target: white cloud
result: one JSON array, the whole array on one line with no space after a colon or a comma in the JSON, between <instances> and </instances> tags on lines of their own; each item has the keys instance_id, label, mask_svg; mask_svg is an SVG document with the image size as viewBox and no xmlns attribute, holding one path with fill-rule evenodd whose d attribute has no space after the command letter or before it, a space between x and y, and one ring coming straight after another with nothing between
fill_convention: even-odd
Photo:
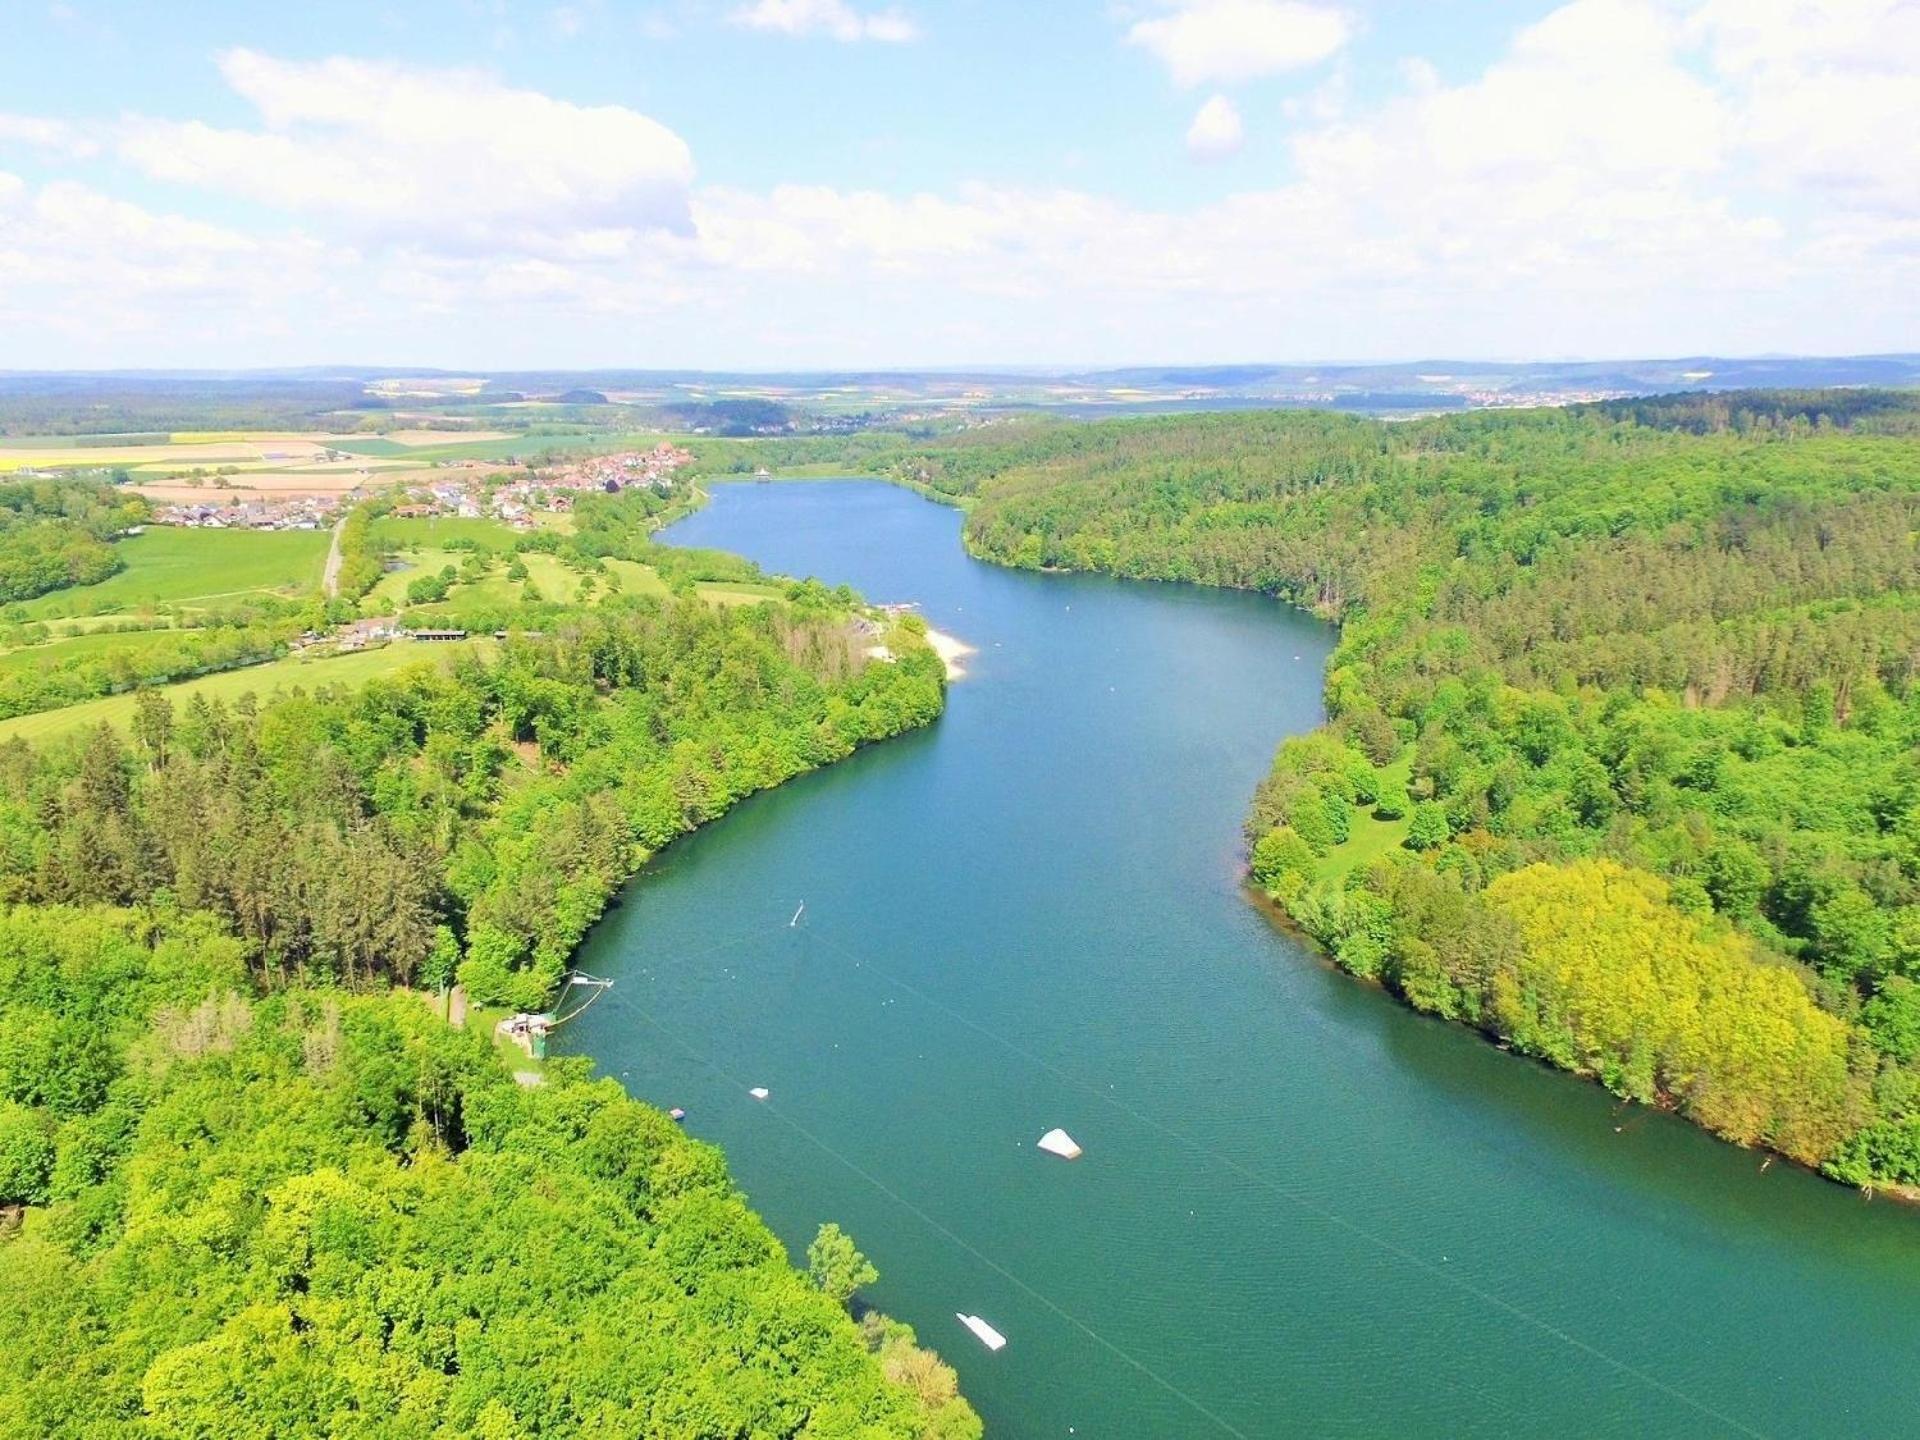
<instances>
[{"instance_id":1,"label":"white cloud","mask_svg":"<svg viewBox=\"0 0 1920 1440\"><path fill-rule=\"evenodd\" d=\"M7 363L24 366L69 363L76 353L101 363L144 343L146 355L165 356L175 345L210 353L226 338L242 344L262 333L291 333L347 257L299 236L261 237L183 217L153 212L73 181L56 181L37 187L0 172L0 331L12 337Z\"/></svg>"},{"instance_id":2,"label":"white cloud","mask_svg":"<svg viewBox=\"0 0 1920 1440\"><path fill-rule=\"evenodd\" d=\"M72 158L87 158L98 152L99 146L91 137L67 122L41 117L0 112L0 144L26 145Z\"/></svg>"},{"instance_id":3,"label":"white cloud","mask_svg":"<svg viewBox=\"0 0 1920 1440\"><path fill-rule=\"evenodd\" d=\"M843 297L884 277L976 301L1025 300L1026 358L1045 357L1121 318L1187 355L1636 352L1699 348L1850 348L1869 330L1896 346L1920 321L1920 186L1876 185L1873 206L1781 208L1759 203L1768 158L1746 140L1791 122L1797 102L1699 64L1707 35L1667 0L1575 0L1517 34L1507 53L1472 80L1447 86L1429 66L1409 66L1400 98L1309 122L1292 137L1294 180L1183 213L1141 209L1080 192L977 187L944 197L782 188L761 197L708 189L695 202L702 252L733 272L807 277L809 293ZM1197 153L1232 143L1231 103L1204 104L1189 136ZM1914 147L1894 144L1894 157L1854 160L1840 172L1897 177ZM1861 99L1848 115L1876 114L1877 100ZM1888 72L1920 60L1879 59ZM1821 152L1803 133L1810 166Z\"/></svg>"},{"instance_id":4,"label":"white cloud","mask_svg":"<svg viewBox=\"0 0 1920 1440\"><path fill-rule=\"evenodd\" d=\"M1342 10L1298 0L1180 0L1172 14L1136 22L1128 31L1127 40L1152 52L1167 66L1175 83L1184 87L1241 82L1308 66L1328 58L1348 42L1352 26Z\"/></svg>"},{"instance_id":5,"label":"white cloud","mask_svg":"<svg viewBox=\"0 0 1920 1440\"><path fill-rule=\"evenodd\" d=\"M262 129L224 129L193 121L132 120L124 124L119 156L157 179L229 191L379 240L407 238L459 246L538 250L585 226L685 229L693 162L688 146L666 126L623 106L586 107L504 85L486 75L340 58L308 63L284 61L244 49L223 54L219 67L230 86L259 110Z\"/></svg>"},{"instance_id":6,"label":"white cloud","mask_svg":"<svg viewBox=\"0 0 1920 1440\"><path fill-rule=\"evenodd\" d=\"M1238 152L1244 141L1244 126L1238 110L1226 96L1216 93L1199 108L1186 134L1186 144L1190 153L1199 159L1218 159Z\"/></svg>"},{"instance_id":7,"label":"white cloud","mask_svg":"<svg viewBox=\"0 0 1920 1440\"><path fill-rule=\"evenodd\" d=\"M1856 205L1882 213L1914 210L1920 203L1920 144L1912 134L1920 103L1920 6L1906 0L1708 0L1691 19L1690 33L1706 46L1715 70L1728 89L1731 135L1766 185L1814 191L1824 202Z\"/></svg>"},{"instance_id":8,"label":"white cloud","mask_svg":"<svg viewBox=\"0 0 1920 1440\"><path fill-rule=\"evenodd\" d=\"M1330 66L1324 84L1287 110L1288 178L1194 207L1154 207L1082 190L979 184L913 194L823 185L697 186L681 142L632 110L583 108L477 76L339 61L307 66L233 55L225 73L261 116L247 129L133 120L114 133L142 170L252 198L283 216L237 230L149 212L81 187L33 186L0 175L0 364L71 363L295 362L345 354L452 364L830 365L1156 358L1188 360L1389 355L1896 349L1920 332L1920 178L1899 80L1920 70L1911 0L1572 0L1517 34L1497 60L1462 80L1410 63L1385 101ZM1215 94L1195 114L1189 140L1198 155L1225 149L1239 128L1231 101Z\"/></svg>"},{"instance_id":9,"label":"white cloud","mask_svg":"<svg viewBox=\"0 0 1920 1440\"><path fill-rule=\"evenodd\" d=\"M820 34L842 42L869 40L899 44L917 38L918 29L911 19L897 9L862 12L844 0L760 0L735 10L730 17L734 23L747 28L796 36Z\"/></svg>"}]
</instances>

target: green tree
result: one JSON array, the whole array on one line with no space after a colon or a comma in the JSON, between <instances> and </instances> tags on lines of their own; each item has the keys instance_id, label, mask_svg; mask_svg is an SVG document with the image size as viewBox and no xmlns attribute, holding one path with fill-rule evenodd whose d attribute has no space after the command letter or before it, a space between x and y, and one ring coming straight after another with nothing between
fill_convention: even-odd
<instances>
[{"instance_id":1,"label":"green tree","mask_svg":"<svg viewBox=\"0 0 1920 1440\"><path fill-rule=\"evenodd\" d=\"M836 1223L828 1222L822 1225L807 1250L808 1271L814 1285L841 1306L847 1305L860 1288L875 1283L879 1277L878 1271L855 1246L851 1238Z\"/></svg>"},{"instance_id":2,"label":"green tree","mask_svg":"<svg viewBox=\"0 0 1920 1440\"><path fill-rule=\"evenodd\" d=\"M1706 852L1704 885L1716 909L1737 919L1749 918L1755 914L1771 878L1767 865L1752 845L1737 837L1722 837Z\"/></svg>"},{"instance_id":3,"label":"green tree","mask_svg":"<svg viewBox=\"0 0 1920 1440\"><path fill-rule=\"evenodd\" d=\"M1310 876L1314 870L1315 858L1312 850L1291 827L1282 826L1271 830L1258 841L1252 851L1250 867L1251 875L1256 882L1270 889L1278 885L1288 875Z\"/></svg>"},{"instance_id":4,"label":"green tree","mask_svg":"<svg viewBox=\"0 0 1920 1440\"><path fill-rule=\"evenodd\" d=\"M51 1127L46 1117L32 1109L9 1100L0 1100L0 1205L23 1205L44 1203L55 1162L56 1151Z\"/></svg>"},{"instance_id":5,"label":"green tree","mask_svg":"<svg viewBox=\"0 0 1920 1440\"><path fill-rule=\"evenodd\" d=\"M1427 801L1415 807L1405 843L1408 848L1417 851L1429 851L1446 843L1452 834L1445 807L1437 802Z\"/></svg>"}]
</instances>

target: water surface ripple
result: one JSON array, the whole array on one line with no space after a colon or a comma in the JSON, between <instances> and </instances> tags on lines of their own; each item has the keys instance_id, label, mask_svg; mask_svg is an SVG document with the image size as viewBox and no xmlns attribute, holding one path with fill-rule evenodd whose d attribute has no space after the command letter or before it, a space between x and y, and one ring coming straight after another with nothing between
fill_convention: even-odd
<instances>
[{"instance_id":1,"label":"water surface ripple","mask_svg":"<svg viewBox=\"0 0 1920 1440\"><path fill-rule=\"evenodd\" d=\"M1920 1218L1739 1151L1407 1011L1303 954L1239 890L1237 826L1278 738L1316 725L1329 629L1260 596L997 570L963 554L957 513L873 481L716 486L713 504L667 534L889 599L919 600L930 620L980 648L940 723L754 800L660 856L590 938L580 964L619 983L564 1039L656 1104L686 1106L690 1131L724 1146L739 1183L797 1255L824 1219L847 1226L883 1273L871 1296L954 1362L992 1434L1013 1437L1910 1434L1920 1413ZM1060 1124L1087 1148L1074 1164L1042 1155L1033 1141ZM980 1313L1011 1339L989 1355L952 1318Z\"/></svg>"}]
</instances>

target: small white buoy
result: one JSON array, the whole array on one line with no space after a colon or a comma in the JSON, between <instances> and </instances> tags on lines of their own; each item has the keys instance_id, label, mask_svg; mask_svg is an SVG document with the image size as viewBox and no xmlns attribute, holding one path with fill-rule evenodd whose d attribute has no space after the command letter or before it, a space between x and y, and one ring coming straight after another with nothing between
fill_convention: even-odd
<instances>
[{"instance_id":1,"label":"small white buoy","mask_svg":"<svg viewBox=\"0 0 1920 1440\"><path fill-rule=\"evenodd\" d=\"M753 1087L748 1092L751 1097L759 1101L764 1101L769 1098L770 1092L766 1087Z\"/></svg>"},{"instance_id":2,"label":"small white buoy","mask_svg":"<svg viewBox=\"0 0 1920 1440\"><path fill-rule=\"evenodd\" d=\"M1083 1149L1064 1129L1054 1128L1045 1133L1037 1142L1037 1146L1044 1151L1068 1160L1079 1159L1083 1153Z\"/></svg>"},{"instance_id":3,"label":"small white buoy","mask_svg":"<svg viewBox=\"0 0 1920 1440\"><path fill-rule=\"evenodd\" d=\"M1004 1348L1007 1343L1006 1337L979 1316L956 1312L956 1318L991 1351L996 1352Z\"/></svg>"}]
</instances>

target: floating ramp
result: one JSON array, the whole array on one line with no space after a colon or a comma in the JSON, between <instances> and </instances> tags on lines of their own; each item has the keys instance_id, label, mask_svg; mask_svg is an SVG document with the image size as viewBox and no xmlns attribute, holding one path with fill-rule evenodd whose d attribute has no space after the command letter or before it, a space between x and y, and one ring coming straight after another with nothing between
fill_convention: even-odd
<instances>
[{"instance_id":1,"label":"floating ramp","mask_svg":"<svg viewBox=\"0 0 1920 1440\"><path fill-rule=\"evenodd\" d=\"M760 1087L756 1086L748 1090L750 1097L758 1101L764 1101L769 1098L770 1092L766 1087Z\"/></svg>"},{"instance_id":2,"label":"floating ramp","mask_svg":"<svg viewBox=\"0 0 1920 1440\"><path fill-rule=\"evenodd\" d=\"M1054 1128L1045 1133L1037 1142L1037 1147L1051 1154L1070 1160L1079 1159L1083 1153L1082 1147L1062 1128Z\"/></svg>"},{"instance_id":3,"label":"floating ramp","mask_svg":"<svg viewBox=\"0 0 1920 1440\"><path fill-rule=\"evenodd\" d=\"M975 1315L956 1312L956 1319L964 1326L991 1351L996 1352L1004 1348L1008 1342L1005 1337L986 1321Z\"/></svg>"}]
</instances>

